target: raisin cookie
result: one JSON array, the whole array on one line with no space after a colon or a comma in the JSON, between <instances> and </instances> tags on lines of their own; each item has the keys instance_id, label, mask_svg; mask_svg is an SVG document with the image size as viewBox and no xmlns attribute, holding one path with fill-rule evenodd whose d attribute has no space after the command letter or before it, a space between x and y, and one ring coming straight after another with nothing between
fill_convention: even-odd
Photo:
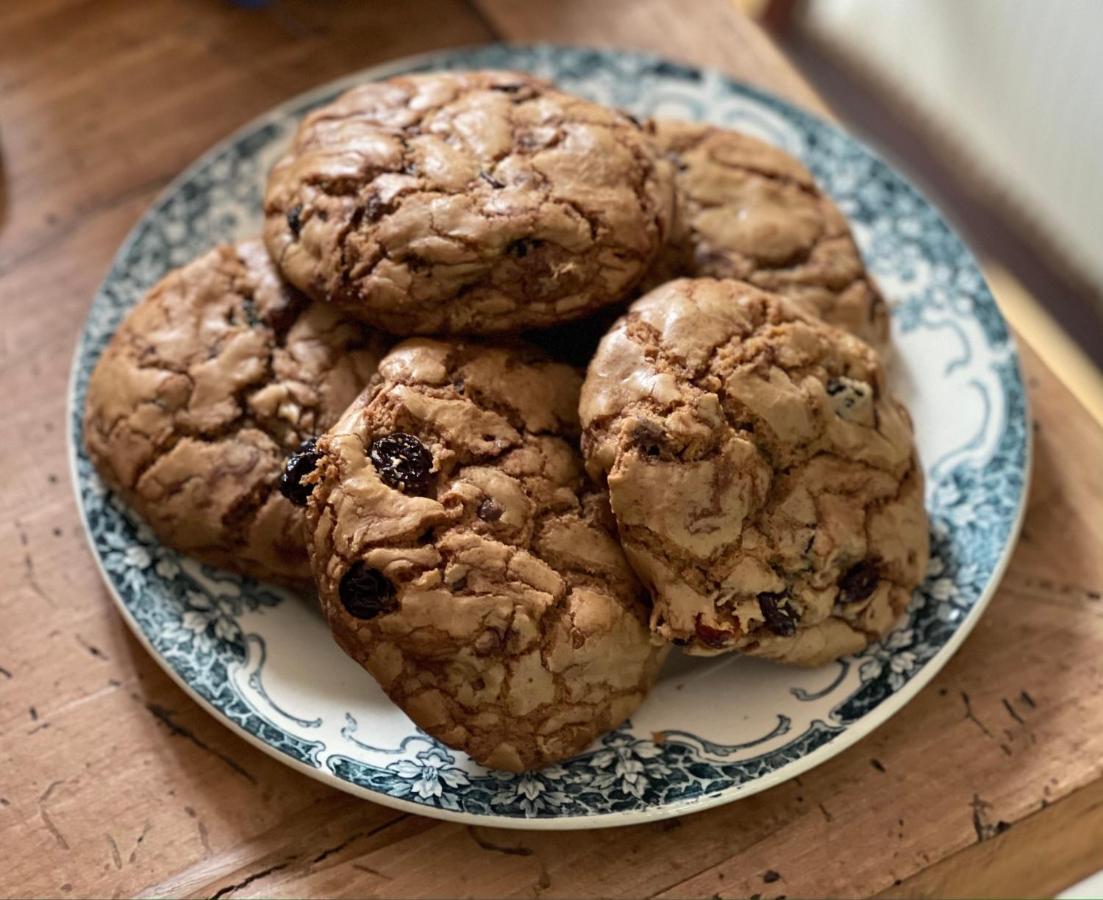
<instances>
[{"instance_id":1,"label":"raisin cookie","mask_svg":"<svg viewBox=\"0 0 1103 900\"><path fill-rule=\"evenodd\" d=\"M261 242L221 246L163 278L125 318L94 370L87 391L84 431L88 452L104 480L147 520L163 543L205 561L260 578L293 585L310 584L310 570L302 530L303 514L276 491L286 455L333 424L370 378L385 348L382 338L345 319L329 306L314 303L281 282Z\"/></svg>"},{"instance_id":2,"label":"raisin cookie","mask_svg":"<svg viewBox=\"0 0 1103 900\"><path fill-rule=\"evenodd\" d=\"M670 244L649 280L653 284L678 275L744 279L765 290L783 294L804 309L882 349L888 342L888 314L886 304L864 267L844 216L818 188L810 172L798 161L781 150L747 135L705 124L656 120L653 124L657 143L675 164L678 202Z\"/></svg>"},{"instance_id":3,"label":"raisin cookie","mask_svg":"<svg viewBox=\"0 0 1103 900\"><path fill-rule=\"evenodd\" d=\"M673 209L673 167L659 155L643 126L624 114L558 91L549 83L521 73L467 72L400 77L355 88L305 118L288 152L270 172L265 205L267 246L287 279L316 299L332 301L350 315L401 335L436 333L488 334L540 327L578 318L629 295L652 264L669 230Z\"/></svg>"},{"instance_id":4,"label":"raisin cookie","mask_svg":"<svg viewBox=\"0 0 1103 900\"><path fill-rule=\"evenodd\" d=\"M490 767L516 772L566 758L630 715L642 701L665 654L651 642L642 590L620 549L605 494L587 480L577 448L579 375L571 367L549 361L531 349L413 339L399 345L380 364L380 377L317 444L314 469L300 482L312 492L307 509L309 545L321 606L340 646L378 680L389 696L425 731Z\"/></svg>"},{"instance_id":5,"label":"raisin cookie","mask_svg":"<svg viewBox=\"0 0 1103 900\"><path fill-rule=\"evenodd\" d=\"M581 398L582 446L590 474L607 484L627 557L653 593L653 632L703 655L729 650L813 666L859 649L884 632L904 609L927 564L928 538L921 471L917 462L910 419L903 406L887 392L881 359L866 343L803 312L787 300L738 281L687 279L667 283L639 299L604 339L588 371Z\"/></svg>"}]
</instances>

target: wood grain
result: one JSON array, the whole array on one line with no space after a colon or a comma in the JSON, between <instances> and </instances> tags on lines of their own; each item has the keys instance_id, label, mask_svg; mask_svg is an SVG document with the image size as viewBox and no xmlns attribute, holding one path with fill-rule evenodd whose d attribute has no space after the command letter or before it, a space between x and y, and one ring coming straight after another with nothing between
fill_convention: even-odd
<instances>
[{"instance_id":1,"label":"wood grain","mask_svg":"<svg viewBox=\"0 0 1103 900\"><path fill-rule=\"evenodd\" d=\"M246 10L210 0L41 0L0 6L0 147L3 163L0 202L0 497L0 784L0 895L85 896L730 896L869 895L887 890L920 895L1051 892L1098 867L1103 815L1103 514L1103 433L1028 349L1025 353L1036 426L1036 469L1023 539L992 607L950 665L899 715L864 741L804 777L740 803L671 822L608 831L521 833L447 825L354 799L288 769L239 739L186 697L148 657L116 615L83 541L67 473L64 405L71 352L92 294L119 242L158 189L208 145L281 99L331 78L406 53L503 37L634 47L725 69L823 111L814 94L768 42L724 0L700 0L691 7L661 0L534 4L510 0L337 3L283 2Z\"/></svg>"}]
</instances>

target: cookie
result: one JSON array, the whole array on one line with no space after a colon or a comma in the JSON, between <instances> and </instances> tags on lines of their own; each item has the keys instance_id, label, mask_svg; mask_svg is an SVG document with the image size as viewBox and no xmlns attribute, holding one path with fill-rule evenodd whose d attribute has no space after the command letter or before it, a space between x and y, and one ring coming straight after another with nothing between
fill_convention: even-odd
<instances>
[{"instance_id":1,"label":"cookie","mask_svg":"<svg viewBox=\"0 0 1103 900\"><path fill-rule=\"evenodd\" d=\"M649 280L653 285L679 275L742 279L771 292L782 293L802 309L883 349L888 340L888 310L880 293L866 271L846 221L840 211L817 186L810 172L797 160L777 148L739 132L698 123L655 120L655 140L675 164L678 205L670 244Z\"/></svg>"},{"instance_id":2,"label":"cookie","mask_svg":"<svg viewBox=\"0 0 1103 900\"><path fill-rule=\"evenodd\" d=\"M400 335L437 333L488 334L543 327L578 318L629 295L652 264L668 232L673 208L672 166L659 155L644 128L629 116L559 91L547 82L519 72L468 72L407 76L358 86L305 118L287 154L271 170L265 201L265 241L287 279L316 299L331 301L352 316Z\"/></svg>"},{"instance_id":3,"label":"cookie","mask_svg":"<svg viewBox=\"0 0 1103 900\"><path fill-rule=\"evenodd\" d=\"M321 606L339 645L377 679L388 695L426 732L491 768L518 771L565 759L629 716L643 700L665 653L650 640L644 595L619 546L606 495L586 479L577 447L580 374L529 349L421 339L402 342L380 364L380 378L317 444L321 460L303 483L313 488L307 509L310 552Z\"/></svg>"},{"instance_id":4,"label":"cookie","mask_svg":"<svg viewBox=\"0 0 1103 900\"><path fill-rule=\"evenodd\" d=\"M667 283L639 299L602 342L590 366L581 395L582 448L590 474L607 486L627 558L653 594L652 628L656 634L702 656L729 650L805 665L816 665L857 650L884 633L904 609L927 564L928 540L922 481L908 412L888 393L882 362L870 345L805 313L784 298L733 280L685 279Z\"/></svg>"},{"instance_id":5,"label":"cookie","mask_svg":"<svg viewBox=\"0 0 1103 900\"><path fill-rule=\"evenodd\" d=\"M252 241L233 246L223 245L164 277L125 318L96 366L87 389L84 434L89 455L105 482L148 522L164 544L209 563L263 579L297 585L310 583L310 570L302 533L302 514L276 490L286 456L303 442L329 428L368 381L386 347L381 337L343 318L331 307L314 303L282 283L261 242Z\"/></svg>"}]
</instances>

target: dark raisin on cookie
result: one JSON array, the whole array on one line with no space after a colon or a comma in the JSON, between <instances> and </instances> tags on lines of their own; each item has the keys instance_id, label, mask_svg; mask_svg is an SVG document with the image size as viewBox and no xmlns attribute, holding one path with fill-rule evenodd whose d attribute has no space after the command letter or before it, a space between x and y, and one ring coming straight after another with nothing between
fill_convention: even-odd
<instances>
[{"instance_id":1,"label":"dark raisin on cookie","mask_svg":"<svg viewBox=\"0 0 1103 900\"><path fill-rule=\"evenodd\" d=\"M528 255L529 252L536 249L542 242L535 239L522 239L512 241L506 248L506 253L515 258L522 258Z\"/></svg>"},{"instance_id":2,"label":"dark raisin on cookie","mask_svg":"<svg viewBox=\"0 0 1103 900\"><path fill-rule=\"evenodd\" d=\"M257 313L255 302L250 296L243 299L241 309L247 325L251 328L256 328L262 323Z\"/></svg>"},{"instance_id":3,"label":"dark raisin on cookie","mask_svg":"<svg viewBox=\"0 0 1103 900\"><path fill-rule=\"evenodd\" d=\"M362 561L356 561L346 572L342 578L339 587L339 594L342 605L348 613L356 618L367 620L396 609L394 585L378 570L370 568Z\"/></svg>"},{"instance_id":4,"label":"dark raisin on cookie","mask_svg":"<svg viewBox=\"0 0 1103 900\"><path fill-rule=\"evenodd\" d=\"M302 479L313 471L321 457L321 453L316 450L316 438L309 438L302 442L297 452L289 457L280 476L278 487L281 494L296 506L302 507L306 505L313 490L314 484L304 484Z\"/></svg>"},{"instance_id":5,"label":"dark raisin on cookie","mask_svg":"<svg viewBox=\"0 0 1103 900\"><path fill-rule=\"evenodd\" d=\"M369 456L382 481L389 486L406 493L422 494L429 486L433 461L431 453L415 436L402 432L396 432L374 440L369 448Z\"/></svg>"},{"instance_id":6,"label":"dark raisin on cookie","mask_svg":"<svg viewBox=\"0 0 1103 900\"><path fill-rule=\"evenodd\" d=\"M715 649L720 649L726 646L732 636L729 632L713 628L700 622L699 616L695 626L695 631L698 642L708 647Z\"/></svg>"},{"instance_id":7,"label":"dark raisin on cookie","mask_svg":"<svg viewBox=\"0 0 1103 900\"><path fill-rule=\"evenodd\" d=\"M481 501L476 509L476 514L481 520L489 522L495 522L499 520L503 513L502 507L491 498L487 497Z\"/></svg>"},{"instance_id":8,"label":"dark raisin on cookie","mask_svg":"<svg viewBox=\"0 0 1103 900\"><path fill-rule=\"evenodd\" d=\"M364 208L364 217L370 222L374 222L381 218L385 207L383 202L378 194L373 191L367 198Z\"/></svg>"},{"instance_id":9,"label":"dark raisin on cookie","mask_svg":"<svg viewBox=\"0 0 1103 900\"><path fill-rule=\"evenodd\" d=\"M765 621L766 627L774 634L783 637L792 637L796 631L796 624L799 618L798 612L790 602L787 593L783 592L775 593L765 592L757 595L757 599Z\"/></svg>"},{"instance_id":10,"label":"dark raisin on cookie","mask_svg":"<svg viewBox=\"0 0 1103 900\"><path fill-rule=\"evenodd\" d=\"M648 459L660 459L663 455L665 435L661 427L645 420L637 424L632 433L632 440L639 449L641 454Z\"/></svg>"},{"instance_id":11,"label":"dark raisin on cookie","mask_svg":"<svg viewBox=\"0 0 1103 900\"><path fill-rule=\"evenodd\" d=\"M504 184L489 173L485 171L479 171L479 178L496 190L504 188Z\"/></svg>"},{"instance_id":12,"label":"dark raisin on cookie","mask_svg":"<svg viewBox=\"0 0 1103 900\"><path fill-rule=\"evenodd\" d=\"M297 204L286 211L286 220L289 228L294 238L298 240L301 230L301 217L303 209L302 204Z\"/></svg>"},{"instance_id":13,"label":"dark raisin on cookie","mask_svg":"<svg viewBox=\"0 0 1103 900\"><path fill-rule=\"evenodd\" d=\"M868 560L863 560L846 571L839 580L839 602L846 604L861 602L869 598L874 593L879 583L880 577L877 565Z\"/></svg>"}]
</instances>

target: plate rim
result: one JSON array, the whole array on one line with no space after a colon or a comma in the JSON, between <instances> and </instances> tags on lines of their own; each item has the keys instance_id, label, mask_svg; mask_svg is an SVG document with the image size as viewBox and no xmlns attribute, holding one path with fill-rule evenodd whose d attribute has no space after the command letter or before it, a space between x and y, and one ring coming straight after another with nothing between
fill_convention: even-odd
<instances>
[{"instance_id":1,"label":"plate rim","mask_svg":"<svg viewBox=\"0 0 1103 900\"><path fill-rule=\"evenodd\" d=\"M1034 447L1031 406L1018 338L1003 315L976 256L940 207L883 156L840 125L777 94L716 69L644 51L582 44L496 41L466 44L404 56L320 83L269 107L205 149L161 189L132 225L110 261L94 292L72 353L66 388L66 445L71 485L88 548L107 592L133 635L159 666L205 712L269 756L326 785L392 809L449 822L528 831L558 831L620 827L687 815L735 802L794 779L857 744L899 712L944 668L973 630L1001 584L1020 536L1033 477ZM643 809L554 817L524 817L450 810L396 797L349 781L328 768L308 765L254 735L200 695L153 646L119 594L98 553L80 490L74 407L82 352L92 305L118 263L137 239L140 226L154 215L205 162L273 118L276 111L309 103L314 97L366 81L384 78L437 60L496 47L514 50L580 51L613 56L627 56L681 66L734 85L751 96L807 117L847 138L894 174L928 207L935 211L951 235L965 250L987 288L1007 333L1007 352L1013 357L1022 391L1024 434L1022 485L1013 519L996 563L980 595L947 642L900 689L820 746L791 762L750 781L711 793Z\"/></svg>"}]
</instances>

